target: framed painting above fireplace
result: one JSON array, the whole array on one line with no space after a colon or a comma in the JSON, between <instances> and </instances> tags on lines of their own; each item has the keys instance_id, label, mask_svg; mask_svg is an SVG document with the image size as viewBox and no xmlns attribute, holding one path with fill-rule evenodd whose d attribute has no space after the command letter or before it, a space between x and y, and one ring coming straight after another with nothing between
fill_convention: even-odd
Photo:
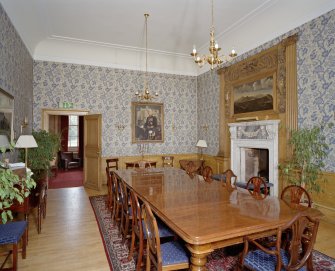
<instances>
[{"instance_id":1,"label":"framed painting above fireplace","mask_svg":"<svg viewBox=\"0 0 335 271\"><path fill-rule=\"evenodd\" d=\"M233 85L232 97L233 103L233 115L239 114L248 113L259 111L271 110L271 111L275 110L276 90L276 74L274 73L272 74L263 74L256 77L250 80L246 80L243 82L239 82L235 85Z\"/></svg>"}]
</instances>

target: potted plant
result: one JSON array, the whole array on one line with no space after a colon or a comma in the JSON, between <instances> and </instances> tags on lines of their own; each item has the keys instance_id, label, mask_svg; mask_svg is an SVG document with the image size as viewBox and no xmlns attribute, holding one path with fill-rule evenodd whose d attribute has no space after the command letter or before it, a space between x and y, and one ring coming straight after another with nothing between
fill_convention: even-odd
<instances>
[{"instance_id":1,"label":"potted plant","mask_svg":"<svg viewBox=\"0 0 335 271\"><path fill-rule=\"evenodd\" d=\"M29 149L28 155L27 160L28 158L28 166L33 172L36 180L41 180L46 178L50 173L50 162L54 160L55 156L56 156L60 146L60 136L54 133L48 132L44 130L40 130L38 131L33 131L32 134L34 137L38 146L37 148ZM24 152L21 152L21 157L24 158Z\"/></svg>"},{"instance_id":2,"label":"potted plant","mask_svg":"<svg viewBox=\"0 0 335 271\"><path fill-rule=\"evenodd\" d=\"M324 166L324 160L327 156L329 147L325 140L323 133L325 126L316 126L312 128L302 128L291 132L291 136L289 142L293 147L293 154L290 160L279 166L280 171L282 175L289 183L299 185L305 188L310 192L320 192L321 188L318 181L321 177L322 170ZM332 123L327 126L331 127Z\"/></svg>"},{"instance_id":3,"label":"potted plant","mask_svg":"<svg viewBox=\"0 0 335 271\"><path fill-rule=\"evenodd\" d=\"M2 167L0 169L0 204L1 220L4 225L8 220L8 219L12 220L13 218L11 210L9 209L13 204L17 203L22 204L25 198L29 196L30 190L36 186L35 181L31 178L32 172L28 170L25 176L21 178L10 169ZM2 148L0 149L2 160L2 165L5 165L4 161L6 158L6 148ZM13 149L13 143L10 146L10 153Z\"/></svg>"}]
</instances>

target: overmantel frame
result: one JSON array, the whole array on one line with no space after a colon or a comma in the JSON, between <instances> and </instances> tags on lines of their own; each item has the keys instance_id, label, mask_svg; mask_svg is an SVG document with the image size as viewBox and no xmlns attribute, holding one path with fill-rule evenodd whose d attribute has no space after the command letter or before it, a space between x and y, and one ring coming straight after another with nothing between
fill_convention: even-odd
<instances>
[{"instance_id":1,"label":"overmantel frame","mask_svg":"<svg viewBox=\"0 0 335 271\"><path fill-rule=\"evenodd\" d=\"M267 49L231 65L218 70L220 81L220 126L219 151L218 156L230 158L230 138L229 134L228 123L249 120L281 119L281 127L288 129L295 129L297 126L297 83L296 54L296 44L298 37L297 33L283 40L277 44ZM242 83L249 83L272 74L274 80L273 89L273 108L269 110L254 111L245 113L234 114L234 87ZM285 134L281 131L282 140L280 144L287 145L287 140Z\"/></svg>"}]
</instances>

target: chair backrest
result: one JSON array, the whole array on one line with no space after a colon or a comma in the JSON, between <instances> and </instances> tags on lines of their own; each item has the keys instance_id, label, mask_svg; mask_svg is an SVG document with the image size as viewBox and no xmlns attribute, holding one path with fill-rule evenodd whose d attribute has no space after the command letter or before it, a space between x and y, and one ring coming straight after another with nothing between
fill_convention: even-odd
<instances>
[{"instance_id":1,"label":"chair backrest","mask_svg":"<svg viewBox=\"0 0 335 271\"><path fill-rule=\"evenodd\" d=\"M133 190L130 190L130 195L132 214L133 218L132 223L132 228L136 235L143 238L143 232L142 215L141 206L139 202L138 198L136 194Z\"/></svg>"},{"instance_id":2,"label":"chair backrest","mask_svg":"<svg viewBox=\"0 0 335 271\"><path fill-rule=\"evenodd\" d=\"M263 268L261 269L256 268L256 270L262 270L266 266L276 265L275 270L288 270L286 271L300 270L305 264L310 265L310 258L315 242L319 224L319 219L313 219L304 212L298 212L287 224L277 228L275 246L270 249L267 245L266 247L261 243L253 238L245 237L244 240L244 248L241 260L241 264L250 266L251 270L255 266L262 266ZM270 257L264 257L264 253L259 250L272 255L276 258ZM288 240L288 246L283 247L283 242L285 245ZM253 255L248 258L248 253L252 253ZM282 253L283 249L287 251L287 253ZM248 259L248 263L244 262L247 257ZM255 246L249 246L249 243L253 244Z\"/></svg>"},{"instance_id":3,"label":"chair backrest","mask_svg":"<svg viewBox=\"0 0 335 271\"><path fill-rule=\"evenodd\" d=\"M125 183L122 179L118 178L117 179L118 187L120 195L120 197L122 205L122 209L124 213L128 213L129 208L128 201L128 191L127 187Z\"/></svg>"},{"instance_id":4,"label":"chair backrest","mask_svg":"<svg viewBox=\"0 0 335 271\"><path fill-rule=\"evenodd\" d=\"M224 179L225 179L225 185L228 187L235 187L235 182L236 184L237 177L231 169L228 169L222 174Z\"/></svg>"},{"instance_id":5,"label":"chair backrest","mask_svg":"<svg viewBox=\"0 0 335 271\"><path fill-rule=\"evenodd\" d=\"M144 202L143 206L142 207L142 212L145 224L145 227L147 239L147 253L149 253L150 261L154 264L158 271L162 269L162 259L160 247L160 241L157 223L156 219L153 214L151 208L147 202ZM150 265L147 260L147 271L151 269L148 269L148 265Z\"/></svg>"},{"instance_id":6,"label":"chair backrest","mask_svg":"<svg viewBox=\"0 0 335 271\"><path fill-rule=\"evenodd\" d=\"M290 185L286 187L282 191L281 195L281 199L285 201L287 204L293 208L297 205L302 205L310 207L312 206L312 201L311 197L307 191L302 187L297 185Z\"/></svg>"},{"instance_id":7,"label":"chair backrest","mask_svg":"<svg viewBox=\"0 0 335 271\"><path fill-rule=\"evenodd\" d=\"M254 198L259 199L264 199L268 194L267 184L266 184L265 180L261 177L251 177L247 183L246 189L247 189Z\"/></svg>"},{"instance_id":8,"label":"chair backrest","mask_svg":"<svg viewBox=\"0 0 335 271\"><path fill-rule=\"evenodd\" d=\"M111 190L114 204L115 203L121 202L120 201L120 192L118 179L115 173L112 173L111 184Z\"/></svg>"},{"instance_id":9,"label":"chair backrest","mask_svg":"<svg viewBox=\"0 0 335 271\"><path fill-rule=\"evenodd\" d=\"M111 159L106 159L106 168L110 169L109 170L110 172L113 168L114 169L118 170L118 163L119 159L117 158L109 158Z\"/></svg>"},{"instance_id":10,"label":"chair backrest","mask_svg":"<svg viewBox=\"0 0 335 271\"><path fill-rule=\"evenodd\" d=\"M162 166L165 167L173 167L173 164L174 156L162 156Z\"/></svg>"},{"instance_id":11,"label":"chair backrest","mask_svg":"<svg viewBox=\"0 0 335 271\"><path fill-rule=\"evenodd\" d=\"M113 195L112 188L112 178L113 178L111 173L110 172L108 167L106 167L107 186L108 198L108 207L109 209L112 208Z\"/></svg>"},{"instance_id":12,"label":"chair backrest","mask_svg":"<svg viewBox=\"0 0 335 271\"><path fill-rule=\"evenodd\" d=\"M305 265L312 252L315 242L319 224L319 219L313 219L304 213L300 211L291 221L284 226L278 229L277 236L277 242L276 246L278 251L280 251L281 243L282 238L281 237L282 232L288 228L291 232L291 236L289 246L290 260L287 267L287 270L297 270Z\"/></svg>"},{"instance_id":13,"label":"chair backrest","mask_svg":"<svg viewBox=\"0 0 335 271\"><path fill-rule=\"evenodd\" d=\"M212 178L213 172L212 168L209 166L205 166L202 172L202 175L205 181L208 182L212 182L213 180Z\"/></svg>"}]
</instances>

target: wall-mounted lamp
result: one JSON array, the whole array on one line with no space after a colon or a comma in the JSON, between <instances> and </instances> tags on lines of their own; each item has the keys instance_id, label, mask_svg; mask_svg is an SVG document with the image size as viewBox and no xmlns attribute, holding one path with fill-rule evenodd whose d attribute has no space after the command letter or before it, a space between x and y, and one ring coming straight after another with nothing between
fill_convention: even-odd
<instances>
[{"instance_id":1,"label":"wall-mounted lamp","mask_svg":"<svg viewBox=\"0 0 335 271\"><path fill-rule=\"evenodd\" d=\"M207 125L203 125L201 126L199 127L207 132L209 128L209 126Z\"/></svg>"},{"instance_id":2,"label":"wall-mounted lamp","mask_svg":"<svg viewBox=\"0 0 335 271\"><path fill-rule=\"evenodd\" d=\"M126 125L124 124L117 123L119 124L115 124L115 126L118 131L123 131L126 127Z\"/></svg>"},{"instance_id":3,"label":"wall-mounted lamp","mask_svg":"<svg viewBox=\"0 0 335 271\"><path fill-rule=\"evenodd\" d=\"M24 130L22 129L27 127L29 123L28 124L28 119L25 115L23 122L21 124L21 135L23 131Z\"/></svg>"}]
</instances>

